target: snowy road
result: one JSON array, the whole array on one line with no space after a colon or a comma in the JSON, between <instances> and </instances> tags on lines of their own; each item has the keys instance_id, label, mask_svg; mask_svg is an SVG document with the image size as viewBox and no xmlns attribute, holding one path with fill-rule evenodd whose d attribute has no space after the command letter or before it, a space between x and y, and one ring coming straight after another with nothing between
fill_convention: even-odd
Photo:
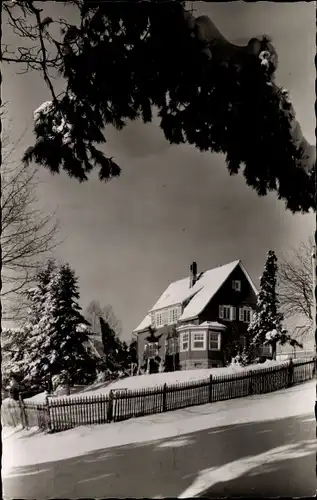
<instances>
[{"instance_id":1,"label":"snowy road","mask_svg":"<svg viewBox=\"0 0 317 500\"><path fill-rule=\"evenodd\" d=\"M195 496L213 497L218 496L310 496L316 493L315 462L316 441L313 409L315 380L288 390L262 396L255 396L131 420L115 424L79 428L54 435L43 435L32 432L20 432L4 438L3 463L3 485L5 498L35 498L39 500L47 498L139 497L162 498L170 496L183 498Z\"/></svg>"}]
</instances>

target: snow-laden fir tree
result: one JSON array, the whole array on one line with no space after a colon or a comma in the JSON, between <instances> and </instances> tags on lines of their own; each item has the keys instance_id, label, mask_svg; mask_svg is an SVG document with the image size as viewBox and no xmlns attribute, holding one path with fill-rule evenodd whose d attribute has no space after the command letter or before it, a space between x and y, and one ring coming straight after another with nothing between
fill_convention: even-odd
<instances>
[{"instance_id":1,"label":"snow-laden fir tree","mask_svg":"<svg viewBox=\"0 0 317 500\"><path fill-rule=\"evenodd\" d=\"M278 272L277 257L271 249L268 253L263 274L260 283L260 290L257 300L257 309L248 328L249 342L245 355L247 362L251 362L257 355L261 346L271 346L274 360L276 356L276 344L284 345L288 343L292 346L303 347L300 343L293 339L283 326L284 315L279 311L279 302L276 290L277 282L277 270Z\"/></svg>"},{"instance_id":2,"label":"snow-laden fir tree","mask_svg":"<svg viewBox=\"0 0 317 500\"><path fill-rule=\"evenodd\" d=\"M9 382L13 377L20 381L24 379L29 367L28 344L43 314L45 299L51 277L56 268L56 264L54 260L50 259L43 268L38 271L36 275L36 286L29 289L24 292L28 305L27 316L23 323L17 328L9 329L3 332L2 338L3 360L4 358L2 382ZM28 379L32 386L35 380Z\"/></svg>"},{"instance_id":3,"label":"snow-laden fir tree","mask_svg":"<svg viewBox=\"0 0 317 500\"><path fill-rule=\"evenodd\" d=\"M21 381L24 376L23 365L22 361L23 359L24 347L26 339L26 333L23 328L2 328L1 337L1 370L2 388L7 388L12 380Z\"/></svg>"},{"instance_id":4,"label":"snow-laden fir tree","mask_svg":"<svg viewBox=\"0 0 317 500\"><path fill-rule=\"evenodd\" d=\"M88 322L84 319L78 302L79 298L78 281L74 272L69 265L65 264L55 268L52 272L44 295L41 299L41 309L39 313L39 317L31 316L32 328L28 339L25 360L28 366L26 378L43 383L47 380L51 381L53 377L56 384L63 384L82 383L87 375L95 375L96 365L96 358L87 347L88 338L87 333ZM32 304L36 308L37 295L40 295L40 285L32 293ZM34 324L35 318L39 321Z\"/></svg>"}]
</instances>

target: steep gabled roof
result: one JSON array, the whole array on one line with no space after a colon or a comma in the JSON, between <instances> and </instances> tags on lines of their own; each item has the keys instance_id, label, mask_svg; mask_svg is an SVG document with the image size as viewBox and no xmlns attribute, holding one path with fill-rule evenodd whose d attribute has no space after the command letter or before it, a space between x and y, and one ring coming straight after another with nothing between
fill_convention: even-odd
<instances>
[{"instance_id":1,"label":"steep gabled roof","mask_svg":"<svg viewBox=\"0 0 317 500\"><path fill-rule=\"evenodd\" d=\"M240 260L237 260L204 272L200 277L193 287L190 287L190 278L188 277L171 283L165 291L150 310L149 313L161 309L175 305L180 305L188 302L184 309L183 313L180 318L180 321L193 319L199 315L204 309L212 298L224 283L235 268L239 265L246 277L255 293L257 293L257 290L249 275ZM147 314L139 326L134 330L135 332L145 330L151 323L151 316Z\"/></svg>"}]
</instances>

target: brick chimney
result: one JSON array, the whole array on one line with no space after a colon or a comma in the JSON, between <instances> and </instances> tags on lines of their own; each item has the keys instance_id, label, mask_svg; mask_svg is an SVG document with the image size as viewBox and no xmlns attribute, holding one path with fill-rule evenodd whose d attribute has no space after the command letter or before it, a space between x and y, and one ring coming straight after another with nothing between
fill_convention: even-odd
<instances>
[{"instance_id":1,"label":"brick chimney","mask_svg":"<svg viewBox=\"0 0 317 500\"><path fill-rule=\"evenodd\" d=\"M193 287L195 284L197 280L197 264L198 263L194 262L190 265L190 287Z\"/></svg>"}]
</instances>

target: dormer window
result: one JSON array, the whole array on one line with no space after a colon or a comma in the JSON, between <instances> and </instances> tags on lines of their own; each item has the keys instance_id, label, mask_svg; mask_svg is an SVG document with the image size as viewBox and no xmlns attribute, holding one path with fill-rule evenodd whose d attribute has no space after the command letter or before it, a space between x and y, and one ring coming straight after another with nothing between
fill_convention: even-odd
<instances>
[{"instance_id":1,"label":"dormer window","mask_svg":"<svg viewBox=\"0 0 317 500\"><path fill-rule=\"evenodd\" d=\"M180 315L180 308L178 307L174 307L169 309L169 324L172 324L177 322Z\"/></svg>"},{"instance_id":2,"label":"dormer window","mask_svg":"<svg viewBox=\"0 0 317 500\"><path fill-rule=\"evenodd\" d=\"M233 290L237 291L241 291L241 281L239 280L233 280L232 282L232 286Z\"/></svg>"},{"instance_id":3,"label":"dormer window","mask_svg":"<svg viewBox=\"0 0 317 500\"><path fill-rule=\"evenodd\" d=\"M167 314L164 314L164 311L160 311L156 312L156 327L160 327L166 324L165 317L163 317Z\"/></svg>"},{"instance_id":4,"label":"dormer window","mask_svg":"<svg viewBox=\"0 0 317 500\"><path fill-rule=\"evenodd\" d=\"M177 323L182 311L180 306L175 306L173 307L164 309L157 311L154 312L156 313L152 313L152 325L157 328L159 328L165 325Z\"/></svg>"},{"instance_id":5,"label":"dormer window","mask_svg":"<svg viewBox=\"0 0 317 500\"><path fill-rule=\"evenodd\" d=\"M236 318L236 308L232 306L228 305L220 305L219 308L219 318L228 321L234 321Z\"/></svg>"}]
</instances>

